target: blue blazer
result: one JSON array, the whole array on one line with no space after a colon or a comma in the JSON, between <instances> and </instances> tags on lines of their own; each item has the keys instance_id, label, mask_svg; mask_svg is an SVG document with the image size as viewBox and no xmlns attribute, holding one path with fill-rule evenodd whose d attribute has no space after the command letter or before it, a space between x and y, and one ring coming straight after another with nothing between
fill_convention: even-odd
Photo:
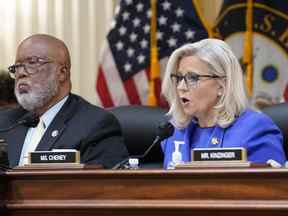
<instances>
[{"instance_id":1,"label":"blue blazer","mask_svg":"<svg viewBox=\"0 0 288 216\"><path fill-rule=\"evenodd\" d=\"M116 118L110 113L93 105L92 105L82 98L74 94L70 94L68 99L50 124L38 145L35 151L48 151L54 149L76 149L80 151L81 157L81 162L85 164L94 164L103 165L104 168L111 168L120 161L128 157L128 153L124 143L120 126ZM0 133L0 137L5 139L8 144L8 154L10 166L13 167L18 165L25 137L28 130L28 127L21 125L8 132L4 133ZM6 128L14 124L19 119L27 113L27 111L21 108L17 108L11 110L0 112L0 128ZM56 130L58 131L58 136L52 136L52 132Z\"/></svg>"},{"instance_id":2,"label":"blue blazer","mask_svg":"<svg viewBox=\"0 0 288 216\"><path fill-rule=\"evenodd\" d=\"M161 143L164 154L164 165L165 169L172 160L172 155L175 151L175 142L179 141L183 143L179 145L179 150L181 154L182 161L185 162L191 161L191 149L196 148L220 148L243 147L247 150L247 156L249 161L256 163L266 163L269 159L273 159L281 164L285 164L286 158L283 147L283 138L280 130L269 117L262 113L260 113L247 109L227 128L222 128L218 126L215 126L212 132L211 137L207 142L195 143L191 143L191 135L197 126L199 128L198 124L192 121L185 129L175 129L174 134ZM217 144L215 144L215 139L217 140ZM214 142L211 140L214 139Z\"/></svg>"}]
</instances>

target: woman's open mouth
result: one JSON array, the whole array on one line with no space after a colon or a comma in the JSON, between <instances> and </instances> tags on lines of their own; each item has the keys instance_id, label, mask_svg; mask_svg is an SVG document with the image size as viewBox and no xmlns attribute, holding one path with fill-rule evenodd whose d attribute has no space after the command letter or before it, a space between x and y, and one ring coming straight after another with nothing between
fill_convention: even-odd
<instances>
[{"instance_id":1,"label":"woman's open mouth","mask_svg":"<svg viewBox=\"0 0 288 216\"><path fill-rule=\"evenodd\" d=\"M189 103L190 101L190 100L184 97L182 97L181 100L182 103L185 104Z\"/></svg>"}]
</instances>

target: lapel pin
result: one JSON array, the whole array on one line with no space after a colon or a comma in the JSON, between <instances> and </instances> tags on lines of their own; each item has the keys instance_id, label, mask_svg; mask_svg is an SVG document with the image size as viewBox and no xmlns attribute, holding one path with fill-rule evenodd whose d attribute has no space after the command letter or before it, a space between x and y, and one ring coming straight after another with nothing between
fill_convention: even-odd
<instances>
[{"instance_id":1,"label":"lapel pin","mask_svg":"<svg viewBox=\"0 0 288 216\"><path fill-rule=\"evenodd\" d=\"M52 137L56 137L59 133L58 130L54 130L51 134Z\"/></svg>"},{"instance_id":2,"label":"lapel pin","mask_svg":"<svg viewBox=\"0 0 288 216\"><path fill-rule=\"evenodd\" d=\"M214 146L215 145L219 144L219 139L218 141L217 137L213 137L211 140L211 142Z\"/></svg>"}]
</instances>

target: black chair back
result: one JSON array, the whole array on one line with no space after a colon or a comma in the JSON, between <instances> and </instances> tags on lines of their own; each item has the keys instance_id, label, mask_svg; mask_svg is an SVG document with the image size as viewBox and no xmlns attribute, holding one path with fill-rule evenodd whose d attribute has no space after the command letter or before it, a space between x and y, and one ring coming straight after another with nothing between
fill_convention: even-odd
<instances>
[{"instance_id":1,"label":"black chair back","mask_svg":"<svg viewBox=\"0 0 288 216\"><path fill-rule=\"evenodd\" d=\"M152 143L156 136L158 126L160 122L169 120L166 115L165 117L166 110L162 108L157 107L130 105L131 106L124 106L116 107L109 109L114 115L118 120L121 126L124 138L124 140L130 156L135 155L142 155L149 147ZM163 159L163 155L160 144L154 146L146 157L142 161L148 168L149 164L156 167L162 166Z\"/></svg>"},{"instance_id":2,"label":"black chair back","mask_svg":"<svg viewBox=\"0 0 288 216\"><path fill-rule=\"evenodd\" d=\"M282 103L274 105L264 108L262 111L266 114L271 117L271 118L274 122L281 130L283 135L284 141L284 148L286 156L287 159L288 157L288 103Z\"/></svg>"}]
</instances>

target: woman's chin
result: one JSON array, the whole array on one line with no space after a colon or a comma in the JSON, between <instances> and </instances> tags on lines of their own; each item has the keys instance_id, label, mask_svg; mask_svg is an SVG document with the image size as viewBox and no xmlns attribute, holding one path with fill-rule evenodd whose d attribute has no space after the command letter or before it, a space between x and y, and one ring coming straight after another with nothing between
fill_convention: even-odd
<instances>
[{"instance_id":1,"label":"woman's chin","mask_svg":"<svg viewBox=\"0 0 288 216\"><path fill-rule=\"evenodd\" d=\"M190 104L190 106L186 105L188 106L183 106L184 113L187 115L194 115L195 111L194 106L193 108Z\"/></svg>"}]
</instances>

